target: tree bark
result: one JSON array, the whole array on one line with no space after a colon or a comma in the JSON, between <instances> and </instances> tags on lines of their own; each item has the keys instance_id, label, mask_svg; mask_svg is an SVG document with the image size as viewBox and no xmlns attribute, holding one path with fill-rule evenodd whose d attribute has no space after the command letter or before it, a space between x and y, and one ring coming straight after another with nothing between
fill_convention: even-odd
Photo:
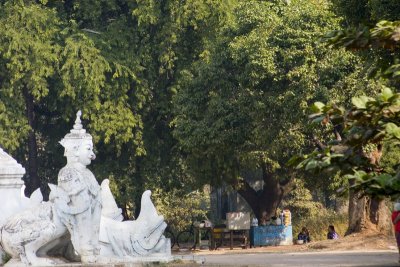
<instances>
[{"instance_id":1,"label":"tree bark","mask_svg":"<svg viewBox=\"0 0 400 267\"><path fill-rule=\"evenodd\" d=\"M244 181L244 185L240 188L237 191L247 202L257 218L260 222L263 212L267 212L267 217L269 218L275 215L276 210L280 203L284 195L288 193L290 189L290 184L288 181L283 185L274 177L272 173L267 170L266 166L262 166L263 175L263 179L264 183L262 191L256 191L249 185L247 181Z\"/></svg>"},{"instance_id":2,"label":"tree bark","mask_svg":"<svg viewBox=\"0 0 400 267\"><path fill-rule=\"evenodd\" d=\"M28 136L28 164L27 179L25 183L26 184L25 195L29 196L38 188L40 188L40 180L38 176L37 143L36 139L35 126L34 101L33 95L29 92L27 88L24 88L23 93L25 101L26 107L26 115L30 129Z\"/></svg>"},{"instance_id":3,"label":"tree bark","mask_svg":"<svg viewBox=\"0 0 400 267\"><path fill-rule=\"evenodd\" d=\"M135 180L136 192L134 201L135 206L134 213L135 218L139 218L138 217L141 211L141 200L142 194L144 191L144 183L143 178L141 174L141 169L143 162L143 158L141 157L136 157L135 162Z\"/></svg>"},{"instance_id":4,"label":"tree bark","mask_svg":"<svg viewBox=\"0 0 400 267\"><path fill-rule=\"evenodd\" d=\"M345 235L348 235L357 232L374 231L382 233L390 233L391 229L390 211L387 206L386 200L379 199L373 198L366 196L361 196L360 193L355 192L352 190L349 197L349 225Z\"/></svg>"}]
</instances>

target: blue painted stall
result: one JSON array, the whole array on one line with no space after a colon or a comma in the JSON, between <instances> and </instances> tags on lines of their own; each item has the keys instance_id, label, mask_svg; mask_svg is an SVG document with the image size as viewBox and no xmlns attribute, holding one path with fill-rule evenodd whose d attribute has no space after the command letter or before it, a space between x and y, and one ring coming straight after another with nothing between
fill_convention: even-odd
<instances>
[{"instance_id":1,"label":"blue painted stall","mask_svg":"<svg viewBox=\"0 0 400 267\"><path fill-rule=\"evenodd\" d=\"M250 243L251 247L260 246L266 246L270 245L274 246L283 245L289 245L293 244L292 229L291 225L284 226L286 225L267 225L265 226L255 226L251 227L250 232Z\"/></svg>"}]
</instances>

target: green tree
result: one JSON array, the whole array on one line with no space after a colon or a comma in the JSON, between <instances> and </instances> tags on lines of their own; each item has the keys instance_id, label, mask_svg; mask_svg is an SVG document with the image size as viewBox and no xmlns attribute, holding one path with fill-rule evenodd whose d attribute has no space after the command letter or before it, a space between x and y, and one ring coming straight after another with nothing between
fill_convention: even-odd
<instances>
[{"instance_id":1,"label":"green tree","mask_svg":"<svg viewBox=\"0 0 400 267\"><path fill-rule=\"evenodd\" d=\"M120 183L120 189L131 188L131 194L127 193L127 199L132 197L132 191L135 196L134 202L136 207L139 203L141 193L146 189L162 189L165 193L173 190L174 194L183 196L196 188L191 185L193 178L187 174L185 165L182 159L182 154L176 139L172 134L171 122L173 118L173 107L172 98L176 93L174 86L179 78L178 73L199 57L204 50L204 46L213 39L217 32L229 19L231 10L236 1L200 1L196 0L178 1L164 0L166 1L134 1L130 10L130 14L126 15L122 21L115 20L107 27L112 51L118 50L120 58L136 64L137 75L140 80L140 86L144 87L147 93L145 104L140 112L143 123L143 134L142 139L146 153L140 156L130 156L129 151L124 151L119 162L117 171L124 176L125 183ZM121 169L121 162L127 163ZM125 30L121 35L121 28ZM127 156L130 160L124 160Z\"/></svg>"},{"instance_id":2,"label":"green tree","mask_svg":"<svg viewBox=\"0 0 400 267\"><path fill-rule=\"evenodd\" d=\"M386 144L386 150L394 145L393 140L397 141L400 137L400 129L397 125L399 117L399 93L395 94L388 88L384 88L382 92L374 98L363 96L353 98L351 108L347 109L333 104L326 104L316 102L312 107L314 114L311 115L315 122L322 122L342 129L342 138L334 140L321 150L317 150L310 154L292 158L291 162L298 168L316 172L326 171L331 174L340 171L348 180L354 196L358 197L358 203L362 203L371 215L381 215L367 218L362 214L354 214L355 218L361 216L362 222L354 223L354 220L350 221L348 232L361 231L365 224L370 222L378 226L379 230L387 230L387 221L384 215L384 202L376 197L387 196L399 197L400 193L400 180L397 173L393 168L396 164L388 162L384 169L380 164L383 152L384 144ZM359 197L365 194L372 196L370 203ZM353 209L355 213L361 213Z\"/></svg>"},{"instance_id":3,"label":"green tree","mask_svg":"<svg viewBox=\"0 0 400 267\"><path fill-rule=\"evenodd\" d=\"M393 166L397 164L387 164L389 171L381 168L380 163L384 146L388 141L397 140L400 136L399 128L396 124L398 119L399 105L399 94L394 94L389 88L385 88L374 99L366 96L354 97L352 101L352 107L349 109L330 103L326 105L320 102L316 102L311 107L314 113L311 116L314 122L321 122L324 124L331 124L335 127L342 128L342 136L340 140L336 139L329 143L323 150L317 151L305 156L297 157L292 157L292 162L297 164L297 168L301 168L317 171L326 170L332 173L339 171L352 180L352 187L358 189L364 189L365 193L376 196L389 196L394 195L396 198L400 192L395 179L386 175L379 175L382 173L394 172ZM394 145L388 146L387 150Z\"/></svg>"},{"instance_id":4,"label":"green tree","mask_svg":"<svg viewBox=\"0 0 400 267\"><path fill-rule=\"evenodd\" d=\"M160 187L167 192L175 188L183 195L195 188L187 185L194 178L187 175L181 152L176 140L171 134L172 108L172 97L176 92L173 85L177 80L179 72L201 56L205 46L214 38L217 30L225 24L236 1L198 0L174 1L80 1L70 0L66 1L1 1L1 22L8 26L1 29L2 39L0 46L1 76L2 100L0 121L3 134L14 138L1 138L0 143L9 150L18 152L22 163L26 157L33 163L28 166L29 172L28 181L37 181L28 190L33 190L41 183L54 180L64 161L58 142L71 126L77 110L84 107L83 116L85 126L94 136L97 158L92 167L99 179L111 178L113 191L128 218L130 210L140 207L140 196L144 190ZM34 86L28 88L33 92L33 116L35 121L30 127L24 111L26 107L22 103L22 89L8 81L14 76L29 82L42 81L42 87ZM48 68L48 72L41 71L33 78L27 70L6 62L22 58L33 71ZM28 147L25 142L30 130L37 147L32 149L32 157L27 155ZM33 53L29 50L35 46L43 46L42 50ZM42 20L39 29L34 24ZM27 17L26 10L34 10ZM11 49L12 53L2 53ZM40 88L41 94L35 95ZM37 18L33 14L41 14Z\"/></svg>"},{"instance_id":5,"label":"green tree","mask_svg":"<svg viewBox=\"0 0 400 267\"><path fill-rule=\"evenodd\" d=\"M344 17L343 24L345 27L354 26L356 27L360 25L370 26L376 23L380 20L399 20L399 15L400 7L397 1L395 0L379 1L381 0L334 0L332 2L334 6L336 12L340 15Z\"/></svg>"},{"instance_id":6,"label":"green tree","mask_svg":"<svg viewBox=\"0 0 400 267\"><path fill-rule=\"evenodd\" d=\"M348 232L359 231L371 223L381 229L388 229L384 203L381 198L385 196L397 195L396 179L393 175L394 163L387 160L379 166L381 155L388 152L397 159L396 149L390 149L397 145L389 140L394 139L391 131L396 129L398 122L395 114L393 118L389 117L397 112L397 94L393 94L390 89L385 89L382 93L372 99L366 96L354 98L352 107L342 108L330 105L324 106L320 103L314 106L314 112L320 106L326 116L324 122L335 125L335 129L348 129L342 133L345 139L336 138L335 142L340 144L335 148L341 149L338 157L331 162L331 158L337 156L331 150L332 146L327 146L319 152L310 153L299 167L320 170L338 169L349 178L351 187L359 191L351 190L350 221ZM372 1L335 1L335 5L338 11L345 16L345 29L338 30L328 33L325 40L333 46L355 50L366 59L365 69L373 76L378 78L379 83L385 84L398 90L399 58L399 21L385 21L388 20L399 20L398 10L400 7L396 1ZM314 157L325 160L323 167L318 160L313 162ZM374 140L377 132L380 132L380 140ZM369 124L364 120L373 118L373 122ZM391 126L387 129L382 129L388 122ZM365 193L373 197L359 197ZM362 135L365 128L369 130L366 135ZM388 110L391 115L382 114ZM314 114L320 119L324 116ZM385 99L390 95L394 98ZM356 9L362 12L352 12ZM329 120L332 114L333 121Z\"/></svg>"},{"instance_id":7,"label":"green tree","mask_svg":"<svg viewBox=\"0 0 400 267\"><path fill-rule=\"evenodd\" d=\"M235 11L234 21L225 27L218 38L189 69L182 71L175 101L174 135L179 139L181 147L187 155L186 160L191 175L195 177L197 182L218 185L224 182L233 185L237 191L250 205L258 218L264 210L273 215L282 198L290 189L290 181L296 175L285 166L287 160L304 147L313 145L310 129L306 125L304 115L307 104L317 99L346 98L346 94L334 89L337 84L348 84L356 78L358 59L349 53L329 49L318 41L321 35L337 26L339 21L330 11L329 2L319 1L293 1L288 5L281 1L272 2L264 1L242 1ZM257 174L263 182L263 189L257 192L253 189L246 178L249 173Z\"/></svg>"},{"instance_id":8,"label":"green tree","mask_svg":"<svg viewBox=\"0 0 400 267\"><path fill-rule=\"evenodd\" d=\"M1 105L5 111L2 115L1 128L8 140L2 139L1 144L11 151L19 149L22 161L27 156L26 166L28 170L26 179L28 195L40 186L42 182L56 179L58 169L63 164L61 149L54 146L69 129L77 109L83 109L83 117L90 120L89 128L94 136L95 142L101 140L105 143L115 142L117 148L130 141L135 144L135 153L141 153L140 132L141 120L135 109L130 108L131 103L127 99L127 92L132 89L130 85L136 80L132 70L123 66L112 58L102 54L90 37L78 29L75 23L63 20L59 10L49 7L45 1L37 2L9 1L1 5L0 22L5 25L0 30L0 57L1 67L0 74L2 78L0 83ZM27 146L21 145L28 139ZM50 166L50 171L43 171ZM140 95L140 90L134 93ZM44 160L52 158L49 162Z\"/></svg>"}]
</instances>

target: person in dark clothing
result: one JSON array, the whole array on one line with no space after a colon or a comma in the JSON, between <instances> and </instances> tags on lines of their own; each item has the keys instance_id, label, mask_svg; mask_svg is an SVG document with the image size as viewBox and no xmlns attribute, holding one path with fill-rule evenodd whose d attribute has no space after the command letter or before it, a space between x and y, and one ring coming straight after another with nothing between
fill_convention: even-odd
<instances>
[{"instance_id":1,"label":"person in dark clothing","mask_svg":"<svg viewBox=\"0 0 400 267\"><path fill-rule=\"evenodd\" d=\"M298 240L303 240L304 243L307 243L311 241L308 229L305 227L303 227L301 231L298 235Z\"/></svg>"}]
</instances>

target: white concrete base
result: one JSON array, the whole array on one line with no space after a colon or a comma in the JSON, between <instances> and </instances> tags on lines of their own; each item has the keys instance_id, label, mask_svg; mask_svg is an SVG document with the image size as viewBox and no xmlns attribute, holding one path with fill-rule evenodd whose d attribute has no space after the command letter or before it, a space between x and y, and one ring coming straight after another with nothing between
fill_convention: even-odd
<instances>
[{"instance_id":1,"label":"white concrete base","mask_svg":"<svg viewBox=\"0 0 400 267\"><path fill-rule=\"evenodd\" d=\"M47 264L44 262L42 266L70 267L90 266L113 267L135 267L148 266L152 263L167 263L175 260L173 256L166 257L161 255L157 256L158 255L154 255L150 257L124 258L110 258L100 259L98 262L90 264L85 264L78 262L65 262L58 258L46 258L46 260L49 259L52 261ZM28 267L20 261L15 259L12 259L3 266L5 267Z\"/></svg>"},{"instance_id":2,"label":"white concrete base","mask_svg":"<svg viewBox=\"0 0 400 267\"><path fill-rule=\"evenodd\" d=\"M124 264L124 266L132 266L128 264L138 264L155 262L160 263L160 262L165 263L173 261L175 259L170 255L168 256L164 254L154 254L150 256L136 257L117 258L107 257L102 259L100 258L97 263L96 265L101 264L107 265L120 264ZM134 266L136 265L131 265Z\"/></svg>"}]
</instances>

